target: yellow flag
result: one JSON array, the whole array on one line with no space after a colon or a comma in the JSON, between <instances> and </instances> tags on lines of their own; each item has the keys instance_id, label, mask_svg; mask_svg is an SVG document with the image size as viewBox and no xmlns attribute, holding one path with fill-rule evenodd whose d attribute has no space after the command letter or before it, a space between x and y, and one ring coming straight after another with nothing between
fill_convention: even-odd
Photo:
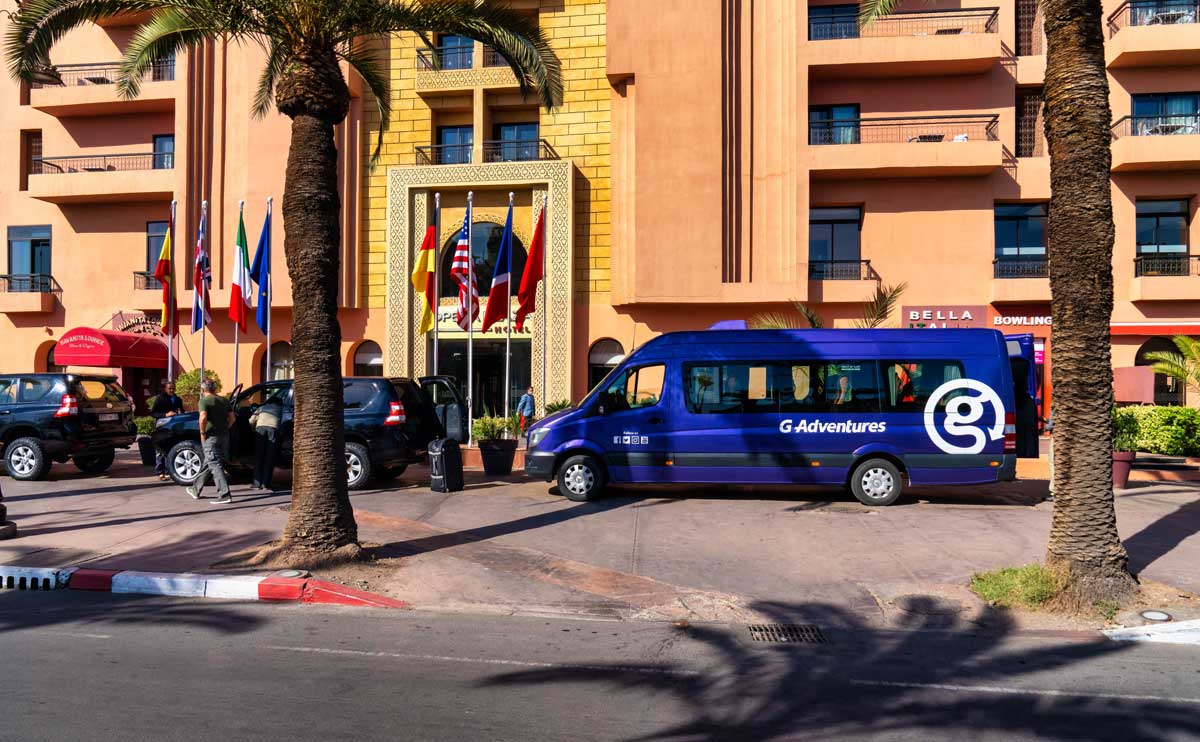
<instances>
[{"instance_id":1,"label":"yellow flag","mask_svg":"<svg viewBox=\"0 0 1200 742\"><path fill-rule=\"evenodd\" d=\"M411 277L412 283L416 291L423 295L425 299L419 331L424 334L428 332L434 327L435 317L434 299L436 284L436 262L437 256L435 226L429 225L415 264Z\"/></svg>"}]
</instances>

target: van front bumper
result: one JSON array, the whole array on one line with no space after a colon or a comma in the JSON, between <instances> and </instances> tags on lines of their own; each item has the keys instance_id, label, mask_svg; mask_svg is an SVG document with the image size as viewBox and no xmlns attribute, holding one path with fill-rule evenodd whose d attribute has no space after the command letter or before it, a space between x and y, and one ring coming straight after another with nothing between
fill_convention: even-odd
<instances>
[{"instance_id":1,"label":"van front bumper","mask_svg":"<svg viewBox=\"0 0 1200 742\"><path fill-rule=\"evenodd\" d=\"M526 451L525 460L525 474L532 478L544 481L552 481L554 464L556 457L553 452L535 451Z\"/></svg>"},{"instance_id":2,"label":"van front bumper","mask_svg":"<svg viewBox=\"0 0 1200 742\"><path fill-rule=\"evenodd\" d=\"M1014 454L1004 454L997 475L997 481L1014 481L1016 478L1017 456Z\"/></svg>"}]
</instances>

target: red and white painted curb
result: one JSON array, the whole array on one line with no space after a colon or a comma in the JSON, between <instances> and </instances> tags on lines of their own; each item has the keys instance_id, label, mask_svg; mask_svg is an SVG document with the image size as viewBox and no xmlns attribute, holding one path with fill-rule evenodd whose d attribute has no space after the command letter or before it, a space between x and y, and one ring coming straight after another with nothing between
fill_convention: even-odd
<instances>
[{"instance_id":1,"label":"red and white painted curb","mask_svg":"<svg viewBox=\"0 0 1200 742\"><path fill-rule=\"evenodd\" d=\"M399 600L314 578L270 575L216 575L74 568L41 568L0 565L0 589L44 590L65 589L129 594L328 604L386 608L406 608L407 604Z\"/></svg>"}]
</instances>

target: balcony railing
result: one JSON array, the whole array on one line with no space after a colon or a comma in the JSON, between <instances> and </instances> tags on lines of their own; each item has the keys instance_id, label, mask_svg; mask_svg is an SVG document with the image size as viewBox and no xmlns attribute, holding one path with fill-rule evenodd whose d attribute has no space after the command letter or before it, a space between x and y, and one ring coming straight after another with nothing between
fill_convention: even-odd
<instances>
[{"instance_id":1,"label":"balcony railing","mask_svg":"<svg viewBox=\"0 0 1200 742\"><path fill-rule=\"evenodd\" d=\"M1108 17L1107 24L1110 37L1126 26L1161 26L1200 23L1200 0L1152 0L1148 2L1135 0L1134 2L1124 2Z\"/></svg>"},{"instance_id":2,"label":"balcony railing","mask_svg":"<svg viewBox=\"0 0 1200 742\"><path fill-rule=\"evenodd\" d=\"M821 260L809 262L809 278L813 280L876 280L878 277L871 265L869 260Z\"/></svg>"},{"instance_id":3,"label":"balcony railing","mask_svg":"<svg viewBox=\"0 0 1200 742\"><path fill-rule=\"evenodd\" d=\"M423 165L468 164L472 162L472 153L473 145L469 144L456 145L439 145L419 146L415 148L416 158L416 164Z\"/></svg>"},{"instance_id":4,"label":"balcony railing","mask_svg":"<svg viewBox=\"0 0 1200 742\"><path fill-rule=\"evenodd\" d=\"M1045 256L1036 257L1004 257L994 259L994 279L1000 279L1048 278L1048 262Z\"/></svg>"},{"instance_id":5,"label":"balcony railing","mask_svg":"<svg viewBox=\"0 0 1200 742\"><path fill-rule=\"evenodd\" d=\"M424 71L469 69L473 67L473 46L443 46L418 50L416 60L417 68Z\"/></svg>"},{"instance_id":6,"label":"balcony railing","mask_svg":"<svg viewBox=\"0 0 1200 742\"><path fill-rule=\"evenodd\" d=\"M809 137L811 145L894 143L922 143L988 141L997 141L998 115L947 115L920 117L897 117L837 120L833 119L809 120Z\"/></svg>"},{"instance_id":7,"label":"balcony railing","mask_svg":"<svg viewBox=\"0 0 1200 742\"><path fill-rule=\"evenodd\" d=\"M951 10L925 10L898 12L882 17L866 26L860 26L856 17L809 17L809 41L877 37L934 36L991 33L998 33L998 7Z\"/></svg>"},{"instance_id":8,"label":"balcony railing","mask_svg":"<svg viewBox=\"0 0 1200 742\"><path fill-rule=\"evenodd\" d=\"M1200 134L1200 113L1152 116L1127 116L1120 119L1112 126L1111 131L1113 140L1126 136L1155 136L1188 135Z\"/></svg>"},{"instance_id":9,"label":"balcony railing","mask_svg":"<svg viewBox=\"0 0 1200 742\"><path fill-rule=\"evenodd\" d=\"M499 162L553 160L560 159L558 154L545 140L537 139L528 140L492 140L483 142L483 162Z\"/></svg>"},{"instance_id":10,"label":"balcony railing","mask_svg":"<svg viewBox=\"0 0 1200 742\"><path fill-rule=\"evenodd\" d=\"M1200 255L1174 254L1155 254L1153 255L1143 255L1135 257L1135 277L1172 276L1195 276L1200 275Z\"/></svg>"},{"instance_id":11,"label":"balcony railing","mask_svg":"<svg viewBox=\"0 0 1200 742\"><path fill-rule=\"evenodd\" d=\"M61 293L61 288L51 274L9 274L0 276L0 293Z\"/></svg>"},{"instance_id":12,"label":"balcony railing","mask_svg":"<svg viewBox=\"0 0 1200 742\"><path fill-rule=\"evenodd\" d=\"M40 81L31 83L30 87L35 89L65 87L114 85L118 79L121 64L117 62L109 63L61 64L51 68L53 76L58 78L57 82ZM150 81L167 81L174 80L175 68L175 59L168 59L153 64L147 76Z\"/></svg>"},{"instance_id":13,"label":"balcony railing","mask_svg":"<svg viewBox=\"0 0 1200 742\"><path fill-rule=\"evenodd\" d=\"M134 290L161 290L162 284L155 276L153 271L139 271L133 273L134 285Z\"/></svg>"},{"instance_id":14,"label":"balcony railing","mask_svg":"<svg viewBox=\"0 0 1200 742\"><path fill-rule=\"evenodd\" d=\"M138 171L164 169L173 169L173 153L137 153L133 154L107 154L83 156L33 158L30 174L57 174L87 172L126 171Z\"/></svg>"},{"instance_id":15,"label":"balcony railing","mask_svg":"<svg viewBox=\"0 0 1200 742\"><path fill-rule=\"evenodd\" d=\"M485 45L483 53L483 63L484 67L492 67L507 66L508 64L502 56L493 48Z\"/></svg>"}]
</instances>

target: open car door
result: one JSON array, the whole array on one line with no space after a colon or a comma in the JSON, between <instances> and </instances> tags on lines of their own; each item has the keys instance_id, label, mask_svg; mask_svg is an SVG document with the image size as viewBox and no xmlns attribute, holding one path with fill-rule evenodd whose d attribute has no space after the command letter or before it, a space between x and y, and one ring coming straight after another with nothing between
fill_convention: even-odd
<instances>
[{"instance_id":1,"label":"open car door","mask_svg":"<svg viewBox=\"0 0 1200 742\"><path fill-rule=\"evenodd\" d=\"M420 377L418 380L422 389L429 399L446 436L464 444L468 438L468 432L466 428L468 421L466 402L459 392L456 380L450 376L434 376Z\"/></svg>"},{"instance_id":2,"label":"open car door","mask_svg":"<svg viewBox=\"0 0 1200 742\"><path fill-rule=\"evenodd\" d=\"M1034 338L1032 334L1005 335L1013 381L1015 406L1017 457L1022 458L1035 458L1039 457L1037 385L1034 344Z\"/></svg>"}]
</instances>

